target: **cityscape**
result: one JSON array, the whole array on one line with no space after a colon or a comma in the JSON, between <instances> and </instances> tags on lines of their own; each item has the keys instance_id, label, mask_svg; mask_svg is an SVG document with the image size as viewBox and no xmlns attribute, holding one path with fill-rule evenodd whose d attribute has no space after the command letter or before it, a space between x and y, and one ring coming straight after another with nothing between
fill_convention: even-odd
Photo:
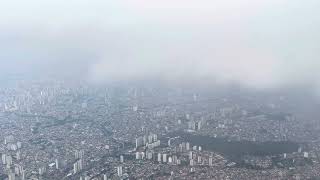
<instances>
[{"instance_id":1,"label":"cityscape","mask_svg":"<svg viewBox=\"0 0 320 180\"><path fill-rule=\"evenodd\" d=\"M253 94L245 89L227 86L210 89L202 88L169 87L122 85L117 85L106 87L83 84L71 85L55 80L29 82L17 80L17 83L1 88L1 140L0 151L1 155L0 178L12 180L41 179L103 180L112 179L252 179L317 179L320 175L320 167L319 154L320 150L318 133L320 129L320 124L317 120L318 113L316 104L304 105L294 94L268 93ZM309 97L305 96L305 101L310 103ZM300 108L304 106L308 111Z\"/></svg>"}]
</instances>

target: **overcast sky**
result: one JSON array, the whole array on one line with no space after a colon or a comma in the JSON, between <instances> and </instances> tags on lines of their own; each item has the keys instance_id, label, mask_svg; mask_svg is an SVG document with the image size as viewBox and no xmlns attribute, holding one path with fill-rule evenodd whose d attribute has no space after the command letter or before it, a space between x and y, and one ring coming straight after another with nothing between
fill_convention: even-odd
<instances>
[{"instance_id":1,"label":"overcast sky","mask_svg":"<svg viewBox=\"0 0 320 180\"><path fill-rule=\"evenodd\" d=\"M320 0L315 0L0 0L0 74L7 72L43 73L43 77L49 74L57 74L88 79L94 82L102 82L151 78L183 81L216 79L223 82L235 82L252 87L264 88L285 86L289 84L320 84L320 11Z\"/></svg>"}]
</instances>

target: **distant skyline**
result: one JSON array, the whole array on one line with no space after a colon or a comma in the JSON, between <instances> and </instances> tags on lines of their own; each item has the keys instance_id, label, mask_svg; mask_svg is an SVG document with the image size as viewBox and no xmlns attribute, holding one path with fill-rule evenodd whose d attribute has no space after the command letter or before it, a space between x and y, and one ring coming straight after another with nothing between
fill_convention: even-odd
<instances>
[{"instance_id":1,"label":"distant skyline","mask_svg":"<svg viewBox=\"0 0 320 180\"><path fill-rule=\"evenodd\" d=\"M58 74L62 77L66 76L89 80L96 83L112 81L135 80L155 78L171 81L186 81L190 80L203 81L210 79L216 79L222 82L236 82L250 87L261 88L267 88L280 87L295 84L311 85L320 87L320 51L319 47L320 37L320 15L318 11L320 7L320 0L216 0L204 0L200 1L188 0L115 0L111 1L93 0L30 0L26 1L12 0L5 0L0 2L0 75L9 72L18 72L52 74Z\"/></svg>"}]
</instances>

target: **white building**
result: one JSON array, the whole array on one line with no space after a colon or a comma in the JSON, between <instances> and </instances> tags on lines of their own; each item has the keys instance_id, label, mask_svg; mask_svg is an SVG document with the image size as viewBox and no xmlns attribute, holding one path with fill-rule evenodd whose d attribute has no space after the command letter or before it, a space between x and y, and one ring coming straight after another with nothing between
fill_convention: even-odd
<instances>
[{"instance_id":1,"label":"white building","mask_svg":"<svg viewBox=\"0 0 320 180\"><path fill-rule=\"evenodd\" d=\"M167 154L163 154L163 162L166 163L167 161Z\"/></svg>"},{"instance_id":2,"label":"white building","mask_svg":"<svg viewBox=\"0 0 320 180\"><path fill-rule=\"evenodd\" d=\"M124 167L121 166L117 167L117 173L120 178L123 174L123 168Z\"/></svg>"},{"instance_id":3,"label":"white building","mask_svg":"<svg viewBox=\"0 0 320 180\"><path fill-rule=\"evenodd\" d=\"M209 166L213 166L213 158L211 157L209 157Z\"/></svg>"},{"instance_id":4,"label":"white building","mask_svg":"<svg viewBox=\"0 0 320 180\"><path fill-rule=\"evenodd\" d=\"M162 162L162 158L160 157L162 157L161 153L158 153L158 162Z\"/></svg>"}]
</instances>

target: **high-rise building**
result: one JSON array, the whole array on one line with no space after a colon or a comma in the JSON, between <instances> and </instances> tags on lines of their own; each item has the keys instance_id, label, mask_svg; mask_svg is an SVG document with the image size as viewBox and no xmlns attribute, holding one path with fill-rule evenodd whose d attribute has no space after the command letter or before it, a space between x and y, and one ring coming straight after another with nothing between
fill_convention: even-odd
<instances>
[{"instance_id":1,"label":"high-rise building","mask_svg":"<svg viewBox=\"0 0 320 180\"><path fill-rule=\"evenodd\" d=\"M120 157L120 162L123 163L124 161L124 156L122 154Z\"/></svg>"},{"instance_id":2,"label":"high-rise building","mask_svg":"<svg viewBox=\"0 0 320 180\"><path fill-rule=\"evenodd\" d=\"M158 153L158 162L161 162L162 161L162 157L161 153Z\"/></svg>"},{"instance_id":3,"label":"high-rise building","mask_svg":"<svg viewBox=\"0 0 320 180\"><path fill-rule=\"evenodd\" d=\"M141 156L140 152L136 152L136 160L138 160L142 159Z\"/></svg>"},{"instance_id":4,"label":"high-rise building","mask_svg":"<svg viewBox=\"0 0 320 180\"><path fill-rule=\"evenodd\" d=\"M78 162L78 169L81 170L83 169L83 160L81 158Z\"/></svg>"},{"instance_id":5,"label":"high-rise building","mask_svg":"<svg viewBox=\"0 0 320 180\"><path fill-rule=\"evenodd\" d=\"M202 159L201 156L198 156L198 164L201 164L202 163Z\"/></svg>"},{"instance_id":6,"label":"high-rise building","mask_svg":"<svg viewBox=\"0 0 320 180\"><path fill-rule=\"evenodd\" d=\"M189 160L193 159L193 152L191 150L189 153Z\"/></svg>"},{"instance_id":7,"label":"high-rise building","mask_svg":"<svg viewBox=\"0 0 320 180\"><path fill-rule=\"evenodd\" d=\"M154 134L153 137L154 142L158 141L158 137L157 134Z\"/></svg>"},{"instance_id":8,"label":"high-rise building","mask_svg":"<svg viewBox=\"0 0 320 180\"><path fill-rule=\"evenodd\" d=\"M15 174L18 175L18 176L23 174L24 170L22 166L18 164L16 164L14 170Z\"/></svg>"},{"instance_id":9,"label":"high-rise building","mask_svg":"<svg viewBox=\"0 0 320 180\"><path fill-rule=\"evenodd\" d=\"M194 166L194 164L195 164L193 159L191 159L190 162L190 166Z\"/></svg>"},{"instance_id":10,"label":"high-rise building","mask_svg":"<svg viewBox=\"0 0 320 180\"><path fill-rule=\"evenodd\" d=\"M136 150L139 146L139 139L137 137L135 141L136 146Z\"/></svg>"},{"instance_id":11,"label":"high-rise building","mask_svg":"<svg viewBox=\"0 0 320 180\"><path fill-rule=\"evenodd\" d=\"M75 174L83 169L83 159L81 159L79 160L73 164L73 166L74 174Z\"/></svg>"},{"instance_id":12,"label":"high-rise building","mask_svg":"<svg viewBox=\"0 0 320 180\"><path fill-rule=\"evenodd\" d=\"M148 138L148 142L150 145L153 141L153 135L149 135Z\"/></svg>"},{"instance_id":13,"label":"high-rise building","mask_svg":"<svg viewBox=\"0 0 320 180\"><path fill-rule=\"evenodd\" d=\"M46 167L40 167L39 170L39 174L40 176L46 173Z\"/></svg>"},{"instance_id":14,"label":"high-rise building","mask_svg":"<svg viewBox=\"0 0 320 180\"><path fill-rule=\"evenodd\" d=\"M146 145L148 141L147 140L147 136L144 136L142 137L143 141L143 145Z\"/></svg>"},{"instance_id":15,"label":"high-rise building","mask_svg":"<svg viewBox=\"0 0 320 180\"><path fill-rule=\"evenodd\" d=\"M186 144L187 143L183 142L181 144L183 151L186 149Z\"/></svg>"},{"instance_id":16,"label":"high-rise building","mask_svg":"<svg viewBox=\"0 0 320 180\"><path fill-rule=\"evenodd\" d=\"M103 180L108 180L108 178L106 174L103 175Z\"/></svg>"},{"instance_id":17,"label":"high-rise building","mask_svg":"<svg viewBox=\"0 0 320 180\"><path fill-rule=\"evenodd\" d=\"M59 160L57 158L55 161L55 165L56 169L59 169Z\"/></svg>"},{"instance_id":18,"label":"high-rise building","mask_svg":"<svg viewBox=\"0 0 320 180\"><path fill-rule=\"evenodd\" d=\"M11 136L6 136L4 140L4 144L7 144L15 142L14 141L14 136L10 135Z\"/></svg>"},{"instance_id":19,"label":"high-rise building","mask_svg":"<svg viewBox=\"0 0 320 180\"><path fill-rule=\"evenodd\" d=\"M78 171L78 166L77 162L73 164L73 169L75 175Z\"/></svg>"},{"instance_id":20,"label":"high-rise building","mask_svg":"<svg viewBox=\"0 0 320 180\"><path fill-rule=\"evenodd\" d=\"M8 180L15 180L15 173L11 172L8 174Z\"/></svg>"},{"instance_id":21,"label":"high-rise building","mask_svg":"<svg viewBox=\"0 0 320 180\"><path fill-rule=\"evenodd\" d=\"M7 169L8 167L9 169L12 164L12 157L10 156L6 156L6 161Z\"/></svg>"},{"instance_id":22,"label":"high-rise building","mask_svg":"<svg viewBox=\"0 0 320 180\"><path fill-rule=\"evenodd\" d=\"M139 137L137 138L136 139L136 149L141 146L145 145L146 141L146 137Z\"/></svg>"},{"instance_id":23,"label":"high-rise building","mask_svg":"<svg viewBox=\"0 0 320 180\"><path fill-rule=\"evenodd\" d=\"M75 157L76 159L80 159L83 158L84 154L84 150L76 150L75 153Z\"/></svg>"},{"instance_id":24,"label":"high-rise building","mask_svg":"<svg viewBox=\"0 0 320 180\"><path fill-rule=\"evenodd\" d=\"M148 160L151 160L153 156L153 153L150 151L149 150L146 154Z\"/></svg>"},{"instance_id":25,"label":"high-rise building","mask_svg":"<svg viewBox=\"0 0 320 180\"><path fill-rule=\"evenodd\" d=\"M120 178L123 174L123 167L122 166L118 166L117 169L117 173Z\"/></svg>"},{"instance_id":26,"label":"high-rise building","mask_svg":"<svg viewBox=\"0 0 320 180\"><path fill-rule=\"evenodd\" d=\"M21 180L25 180L26 179L25 174L25 170L23 170L21 174Z\"/></svg>"},{"instance_id":27,"label":"high-rise building","mask_svg":"<svg viewBox=\"0 0 320 180\"><path fill-rule=\"evenodd\" d=\"M20 173L19 167L17 166L15 166L14 170L15 174L19 175Z\"/></svg>"},{"instance_id":28,"label":"high-rise building","mask_svg":"<svg viewBox=\"0 0 320 180\"><path fill-rule=\"evenodd\" d=\"M186 150L189 151L190 149L190 143L188 141L186 144Z\"/></svg>"},{"instance_id":29,"label":"high-rise building","mask_svg":"<svg viewBox=\"0 0 320 180\"><path fill-rule=\"evenodd\" d=\"M183 152L183 144L179 144L179 149L178 150L179 152Z\"/></svg>"},{"instance_id":30,"label":"high-rise building","mask_svg":"<svg viewBox=\"0 0 320 180\"><path fill-rule=\"evenodd\" d=\"M197 151L197 146L193 146L193 150L196 151Z\"/></svg>"},{"instance_id":31,"label":"high-rise building","mask_svg":"<svg viewBox=\"0 0 320 180\"><path fill-rule=\"evenodd\" d=\"M163 154L163 162L166 163L167 161L167 154Z\"/></svg>"},{"instance_id":32,"label":"high-rise building","mask_svg":"<svg viewBox=\"0 0 320 180\"><path fill-rule=\"evenodd\" d=\"M201 130L201 121L197 121L199 122L194 122L194 128L193 129L198 131Z\"/></svg>"},{"instance_id":33,"label":"high-rise building","mask_svg":"<svg viewBox=\"0 0 320 180\"><path fill-rule=\"evenodd\" d=\"M178 159L176 155L175 154L172 158L173 164L177 164L177 161Z\"/></svg>"},{"instance_id":34,"label":"high-rise building","mask_svg":"<svg viewBox=\"0 0 320 180\"><path fill-rule=\"evenodd\" d=\"M188 124L188 128L191 130L196 130L196 123L192 120L193 121L189 121Z\"/></svg>"},{"instance_id":35,"label":"high-rise building","mask_svg":"<svg viewBox=\"0 0 320 180\"><path fill-rule=\"evenodd\" d=\"M156 146L160 146L161 145L161 141L159 140L158 140L155 142Z\"/></svg>"},{"instance_id":36,"label":"high-rise building","mask_svg":"<svg viewBox=\"0 0 320 180\"><path fill-rule=\"evenodd\" d=\"M209 160L209 166L213 166L213 159L210 155Z\"/></svg>"},{"instance_id":37,"label":"high-rise building","mask_svg":"<svg viewBox=\"0 0 320 180\"><path fill-rule=\"evenodd\" d=\"M19 160L21 159L21 153L22 152L18 151L16 153L16 159Z\"/></svg>"},{"instance_id":38,"label":"high-rise building","mask_svg":"<svg viewBox=\"0 0 320 180\"><path fill-rule=\"evenodd\" d=\"M79 158L82 159L84 156L84 150L80 150L79 154Z\"/></svg>"},{"instance_id":39,"label":"high-rise building","mask_svg":"<svg viewBox=\"0 0 320 180\"><path fill-rule=\"evenodd\" d=\"M2 154L2 164L5 165L7 161L6 158L6 154Z\"/></svg>"}]
</instances>

